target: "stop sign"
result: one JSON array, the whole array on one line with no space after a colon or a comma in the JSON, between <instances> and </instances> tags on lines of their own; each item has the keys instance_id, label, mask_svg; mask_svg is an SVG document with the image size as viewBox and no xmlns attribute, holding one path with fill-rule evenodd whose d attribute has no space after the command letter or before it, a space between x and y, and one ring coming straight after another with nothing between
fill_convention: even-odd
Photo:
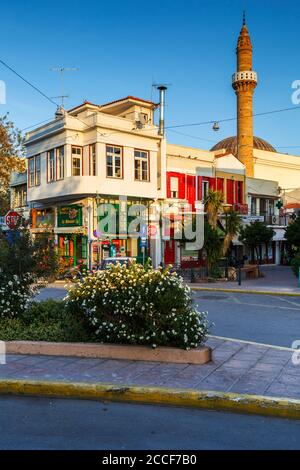
<instances>
[{"instance_id":1,"label":"stop sign","mask_svg":"<svg viewBox=\"0 0 300 470\"><path fill-rule=\"evenodd\" d=\"M16 228L19 224L21 220L21 216L16 212L14 211L10 211L6 214L5 218L5 222L9 229L13 229Z\"/></svg>"}]
</instances>

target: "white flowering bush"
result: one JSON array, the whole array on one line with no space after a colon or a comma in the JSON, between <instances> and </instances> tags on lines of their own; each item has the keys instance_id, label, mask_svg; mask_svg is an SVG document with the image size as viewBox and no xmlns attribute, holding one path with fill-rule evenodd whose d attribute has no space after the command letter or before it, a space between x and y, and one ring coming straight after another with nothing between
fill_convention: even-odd
<instances>
[{"instance_id":1,"label":"white flowering bush","mask_svg":"<svg viewBox=\"0 0 300 470\"><path fill-rule=\"evenodd\" d=\"M29 274L24 274L21 279L17 276L8 276L0 275L0 317L16 317L21 315L28 309L37 290L32 283L34 278Z\"/></svg>"},{"instance_id":2,"label":"white flowering bush","mask_svg":"<svg viewBox=\"0 0 300 470\"><path fill-rule=\"evenodd\" d=\"M180 347L185 349L194 348L205 340L208 330L208 324L206 314L197 312L193 306L189 287L183 284L183 280L174 273L170 273L168 269L160 269L156 270L135 263L129 266L111 265L109 269L86 277L71 287L66 298L67 307L75 313L81 312L87 318L92 330L99 341L110 343L122 343L151 345L155 347L160 345Z\"/></svg>"}]
</instances>

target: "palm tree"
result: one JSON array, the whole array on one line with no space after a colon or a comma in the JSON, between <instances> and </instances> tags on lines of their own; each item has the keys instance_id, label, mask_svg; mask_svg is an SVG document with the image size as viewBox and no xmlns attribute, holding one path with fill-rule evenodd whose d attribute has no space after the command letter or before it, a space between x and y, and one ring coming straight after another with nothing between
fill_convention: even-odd
<instances>
[{"instance_id":1,"label":"palm tree","mask_svg":"<svg viewBox=\"0 0 300 470\"><path fill-rule=\"evenodd\" d=\"M210 224L213 229L217 229L218 216L221 212L224 204L224 194L219 191L209 190L207 196L205 200L205 210L207 214L209 224Z\"/></svg>"},{"instance_id":2,"label":"palm tree","mask_svg":"<svg viewBox=\"0 0 300 470\"><path fill-rule=\"evenodd\" d=\"M239 232L241 225L241 217L239 213L231 209L227 214L226 212L226 233L223 244L223 255L226 256L227 254L233 239Z\"/></svg>"}]
</instances>

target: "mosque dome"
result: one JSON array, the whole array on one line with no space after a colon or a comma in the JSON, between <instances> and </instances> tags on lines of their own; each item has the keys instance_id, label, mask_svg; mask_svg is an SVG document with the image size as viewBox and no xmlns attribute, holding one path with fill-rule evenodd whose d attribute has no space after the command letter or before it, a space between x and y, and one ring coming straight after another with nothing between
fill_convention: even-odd
<instances>
[{"instance_id":1,"label":"mosque dome","mask_svg":"<svg viewBox=\"0 0 300 470\"><path fill-rule=\"evenodd\" d=\"M224 149L228 152L233 154L233 155L237 156L237 138L236 136L232 136L224 139L219 142L211 148L211 151L215 151L219 150ZM275 148L269 143L263 139L258 137L253 136L253 147L256 149L272 152L277 152Z\"/></svg>"}]
</instances>

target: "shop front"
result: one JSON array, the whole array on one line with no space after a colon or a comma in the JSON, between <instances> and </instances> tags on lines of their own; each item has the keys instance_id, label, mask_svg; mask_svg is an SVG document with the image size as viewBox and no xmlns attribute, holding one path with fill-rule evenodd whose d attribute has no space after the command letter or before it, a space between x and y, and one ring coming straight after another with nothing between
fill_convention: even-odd
<instances>
[{"instance_id":1,"label":"shop front","mask_svg":"<svg viewBox=\"0 0 300 470\"><path fill-rule=\"evenodd\" d=\"M100 215L97 210L96 223L98 229L94 231L94 236L98 239L93 242L92 255L92 262L93 266L99 266L102 260L108 257L130 257L135 258L139 262L143 262L149 255L149 240L146 240L139 236L137 237L130 237L128 231L131 223L138 215L129 215L129 208L134 204L143 204L146 208L146 214L144 214L148 227L148 202L137 200L127 200L124 207L121 208L121 214L120 211L120 200L110 199L108 200L101 200L99 203L111 204L114 209L115 223L115 230L112 234L108 222L105 226L103 222L107 217L107 212ZM127 228L127 232L125 236L120 234L120 223ZM126 216L126 221L119 222ZM140 231L141 229L138 225L137 229ZM98 230L100 226L102 230Z\"/></svg>"},{"instance_id":2,"label":"shop front","mask_svg":"<svg viewBox=\"0 0 300 470\"><path fill-rule=\"evenodd\" d=\"M72 205L62 206L57 208L57 226L56 230L58 239L58 249L60 260L62 267L69 268L80 266L86 266L88 257L88 239L85 228L83 226L82 205Z\"/></svg>"}]
</instances>

